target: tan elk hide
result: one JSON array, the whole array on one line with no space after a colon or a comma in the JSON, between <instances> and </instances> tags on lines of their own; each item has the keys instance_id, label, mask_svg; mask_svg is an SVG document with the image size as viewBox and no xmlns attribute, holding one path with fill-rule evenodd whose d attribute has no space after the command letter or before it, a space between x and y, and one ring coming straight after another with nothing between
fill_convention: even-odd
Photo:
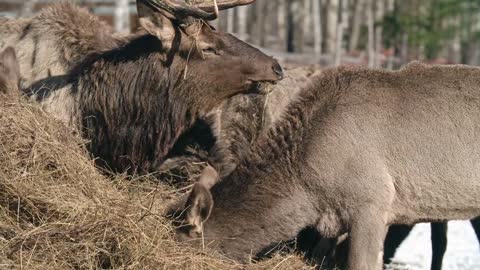
<instances>
[{"instance_id":1,"label":"tan elk hide","mask_svg":"<svg viewBox=\"0 0 480 270\"><path fill-rule=\"evenodd\" d=\"M402 70L395 72L357 68L343 68L326 70L312 80L312 84L302 90L299 101L290 104L282 120L265 135L258 138L233 172L222 179L204 180L196 184L204 188L194 188L188 199L175 203L167 213L179 221L178 238L195 244L195 239L203 239L210 248L217 249L230 258L243 262L262 257L280 242L294 238L302 228L313 227L326 237L337 237L345 233L350 234L350 249L348 259L348 269L362 270L381 269L383 242L389 225L471 219L480 215L480 134L480 69L466 66L424 66L420 64L412 64ZM201 204L192 204L198 198L212 198ZM187 221L201 219L193 225ZM197 224L202 224L201 235ZM207 183L216 182L212 187Z\"/></svg>"}]
</instances>

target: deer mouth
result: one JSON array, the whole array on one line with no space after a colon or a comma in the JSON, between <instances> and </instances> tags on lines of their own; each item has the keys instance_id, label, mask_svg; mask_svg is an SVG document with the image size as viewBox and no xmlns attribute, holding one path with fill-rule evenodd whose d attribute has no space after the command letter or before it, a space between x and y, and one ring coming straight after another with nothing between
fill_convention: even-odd
<instances>
[{"instance_id":1,"label":"deer mouth","mask_svg":"<svg viewBox=\"0 0 480 270\"><path fill-rule=\"evenodd\" d=\"M249 93L258 94L262 94L264 95L270 93L273 89L273 85L277 84L277 81L274 81L267 80L263 81L250 81L250 86L248 90Z\"/></svg>"}]
</instances>

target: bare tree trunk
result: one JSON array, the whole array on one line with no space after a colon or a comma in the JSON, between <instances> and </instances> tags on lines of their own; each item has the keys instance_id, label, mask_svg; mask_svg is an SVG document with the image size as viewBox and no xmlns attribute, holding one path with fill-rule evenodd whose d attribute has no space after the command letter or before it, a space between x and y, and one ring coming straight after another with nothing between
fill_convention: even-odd
<instances>
[{"instance_id":1,"label":"bare tree trunk","mask_svg":"<svg viewBox=\"0 0 480 270\"><path fill-rule=\"evenodd\" d=\"M242 7L237 7L237 33L240 39L245 40L249 39L248 38L248 29L247 25L248 15L248 10L249 6L240 6Z\"/></svg>"},{"instance_id":2,"label":"bare tree trunk","mask_svg":"<svg viewBox=\"0 0 480 270\"><path fill-rule=\"evenodd\" d=\"M228 9L227 12L227 27L226 31L229 33L233 33L234 31L234 15L235 17L234 9Z\"/></svg>"},{"instance_id":3,"label":"bare tree trunk","mask_svg":"<svg viewBox=\"0 0 480 270\"><path fill-rule=\"evenodd\" d=\"M367 0L367 4L366 9L367 16L368 36L367 48L368 54L368 66L370 67L374 67L376 62L375 58L375 50L374 41L375 43L374 26L373 5L373 0Z\"/></svg>"},{"instance_id":4,"label":"bare tree trunk","mask_svg":"<svg viewBox=\"0 0 480 270\"><path fill-rule=\"evenodd\" d=\"M265 46L265 8L266 2L264 1L257 1L255 4L255 14L256 22L255 26L254 37L255 43L261 46Z\"/></svg>"},{"instance_id":5,"label":"bare tree trunk","mask_svg":"<svg viewBox=\"0 0 480 270\"><path fill-rule=\"evenodd\" d=\"M330 54L334 53L336 46L337 36L338 18L339 4L339 0L329 0L328 2L327 13L327 33L326 48L326 52Z\"/></svg>"},{"instance_id":6,"label":"bare tree trunk","mask_svg":"<svg viewBox=\"0 0 480 270\"><path fill-rule=\"evenodd\" d=\"M337 36L336 44L335 57L335 66L339 66L341 63L343 53L344 49L342 45L343 45L343 38L345 29L348 27L348 19L349 1L347 0L341 0L340 5L341 3L341 15L339 24L337 28L338 29Z\"/></svg>"},{"instance_id":7,"label":"bare tree trunk","mask_svg":"<svg viewBox=\"0 0 480 270\"><path fill-rule=\"evenodd\" d=\"M286 10L287 14L287 43L287 52L294 52L295 50L295 15L294 15L296 8L298 5L298 3L291 1L287 1L287 6Z\"/></svg>"},{"instance_id":8,"label":"bare tree trunk","mask_svg":"<svg viewBox=\"0 0 480 270\"><path fill-rule=\"evenodd\" d=\"M295 35L294 33L295 45L295 51L300 53L304 52L305 38L305 26L308 22L307 15L310 12L306 12L306 9L308 4L308 0L301 0L303 1L298 1L294 6L295 8L293 13L294 15Z\"/></svg>"},{"instance_id":9,"label":"bare tree trunk","mask_svg":"<svg viewBox=\"0 0 480 270\"><path fill-rule=\"evenodd\" d=\"M306 47L308 45L306 44L311 44L313 40L312 29L313 24L312 17L313 13L312 12L312 0L303 0L303 6L302 13L304 18L303 19L303 25L302 29L303 33L303 42L302 47Z\"/></svg>"},{"instance_id":10,"label":"bare tree trunk","mask_svg":"<svg viewBox=\"0 0 480 270\"><path fill-rule=\"evenodd\" d=\"M385 15L385 2L383 0L379 1L375 1L376 3L376 12L375 21L379 23L375 28L375 48L376 54L375 61L376 59L375 66L380 67L381 65L381 60L383 60L379 57L382 56L383 48L383 27L380 23Z\"/></svg>"},{"instance_id":11,"label":"bare tree trunk","mask_svg":"<svg viewBox=\"0 0 480 270\"><path fill-rule=\"evenodd\" d=\"M39 1L37 0L28 0L27 2L26 0L22 7L19 13L19 17L30 17L32 14L33 16L35 4Z\"/></svg>"},{"instance_id":12,"label":"bare tree trunk","mask_svg":"<svg viewBox=\"0 0 480 270\"><path fill-rule=\"evenodd\" d=\"M115 30L118 32L122 32L126 33L130 32L130 11L129 0L116 0L115 3Z\"/></svg>"},{"instance_id":13,"label":"bare tree trunk","mask_svg":"<svg viewBox=\"0 0 480 270\"><path fill-rule=\"evenodd\" d=\"M301 29L303 25L303 17L301 13L303 12L302 3L297 1L287 1L288 5L287 10L287 52L301 52L303 49L303 29Z\"/></svg>"},{"instance_id":14,"label":"bare tree trunk","mask_svg":"<svg viewBox=\"0 0 480 270\"><path fill-rule=\"evenodd\" d=\"M390 13L394 11L395 7L395 0L387 0L386 3L386 9L388 13Z\"/></svg>"},{"instance_id":15,"label":"bare tree trunk","mask_svg":"<svg viewBox=\"0 0 480 270\"><path fill-rule=\"evenodd\" d=\"M278 1L277 8L277 29L278 43L282 45L280 49L283 51L287 51L287 15L286 10L287 12L287 7L286 0L276 0Z\"/></svg>"},{"instance_id":16,"label":"bare tree trunk","mask_svg":"<svg viewBox=\"0 0 480 270\"><path fill-rule=\"evenodd\" d=\"M349 47L349 51L353 51L357 49L359 40L361 27L363 24L364 15L365 7L365 0L357 0L355 5L355 9L352 24L352 30L350 38Z\"/></svg>"},{"instance_id":17,"label":"bare tree trunk","mask_svg":"<svg viewBox=\"0 0 480 270\"><path fill-rule=\"evenodd\" d=\"M409 37L407 33L404 33L402 36L402 40L400 56L402 64L406 64L408 62L409 48Z\"/></svg>"},{"instance_id":18,"label":"bare tree trunk","mask_svg":"<svg viewBox=\"0 0 480 270\"><path fill-rule=\"evenodd\" d=\"M393 68L395 54L394 45L390 45L392 46L389 48L391 50L388 56L387 63L387 69L392 70ZM392 15L395 9L395 0L387 0L386 3L386 12L391 15Z\"/></svg>"},{"instance_id":19,"label":"bare tree trunk","mask_svg":"<svg viewBox=\"0 0 480 270\"><path fill-rule=\"evenodd\" d=\"M276 4L278 4L273 1L266 1L264 9L265 11L265 19L264 17L265 22L264 35L265 45L266 47L270 47L272 43L272 39L274 35L276 19L276 13L271 11L275 11L276 5Z\"/></svg>"},{"instance_id":20,"label":"bare tree trunk","mask_svg":"<svg viewBox=\"0 0 480 270\"><path fill-rule=\"evenodd\" d=\"M320 0L313 0L313 8L312 6L313 14L313 25L314 25L313 29L314 33L314 51L317 56L322 54L322 33L321 12L321 4Z\"/></svg>"}]
</instances>

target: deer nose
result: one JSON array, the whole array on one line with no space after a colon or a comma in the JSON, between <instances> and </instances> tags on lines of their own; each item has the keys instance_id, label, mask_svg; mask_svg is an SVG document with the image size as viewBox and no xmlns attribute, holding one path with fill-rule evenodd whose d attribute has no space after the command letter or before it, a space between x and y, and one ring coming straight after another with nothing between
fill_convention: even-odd
<instances>
[{"instance_id":1,"label":"deer nose","mask_svg":"<svg viewBox=\"0 0 480 270\"><path fill-rule=\"evenodd\" d=\"M278 62L274 64L272 68L276 75L278 75L278 79L281 80L284 78L284 72L282 68Z\"/></svg>"}]
</instances>

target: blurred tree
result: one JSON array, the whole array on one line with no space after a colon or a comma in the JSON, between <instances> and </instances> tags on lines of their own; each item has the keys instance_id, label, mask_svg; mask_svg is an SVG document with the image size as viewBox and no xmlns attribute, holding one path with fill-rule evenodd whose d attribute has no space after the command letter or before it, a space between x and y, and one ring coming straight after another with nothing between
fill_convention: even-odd
<instances>
[{"instance_id":1,"label":"blurred tree","mask_svg":"<svg viewBox=\"0 0 480 270\"><path fill-rule=\"evenodd\" d=\"M257 0L255 4L222 12L219 20L213 22L214 26L223 31L233 32L241 38L261 47L271 48L276 51L298 53L302 60L311 63L337 64L345 62L359 63L379 66L396 67L413 59L469 64L476 65L480 64L480 0L274 0ZM108 21L112 21L116 31L128 31L131 8L136 0L72 0L82 5L87 5L95 12L101 12ZM0 0L16 7L14 11L1 11L7 16L29 16L49 0L28 0L24 1Z\"/></svg>"},{"instance_id":2,"label":"blurred tree","mask_svg":"<svg viewBox=\"0 0 480 270\"><path fill-rule=\"evenodd\" d=\"M130 9L129 0L116 0L115 5L115 30L118 32L129 32L130 30Z\"/></svg>"}]
</instances>

